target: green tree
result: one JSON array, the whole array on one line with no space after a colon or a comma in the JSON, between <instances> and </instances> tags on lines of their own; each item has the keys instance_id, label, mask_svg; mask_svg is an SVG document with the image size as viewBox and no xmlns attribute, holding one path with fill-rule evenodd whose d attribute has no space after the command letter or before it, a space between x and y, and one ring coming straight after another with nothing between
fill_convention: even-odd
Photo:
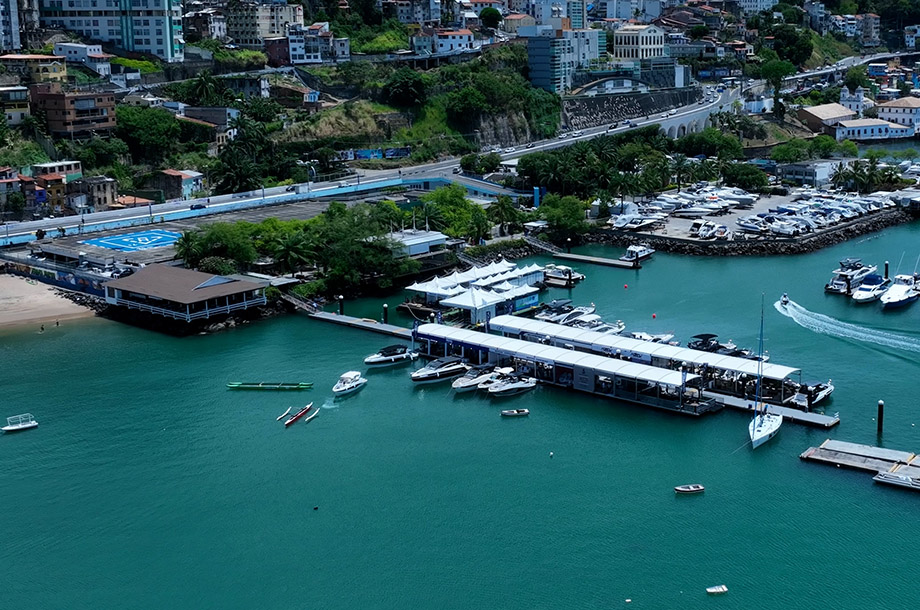
<instances>
[{"instance_id":1,"label":"green tree","mask_svg":"<svg viewBox=\"0 0 920 610\"><path fill-rule=\"evenodd\" d=\"M196 268L201 259L202 251L202 246L199 231L184 231L174 245L177 257L183 260L187 268Z\"/></svg>"},{"instance_id":2,"label":"green tree","mask_svg":"<svg viewBox=\"0 0 920 610\"><path fill-rule=\"evenodd\" d=\"M304 234L299 232L289 232L275 240L274 249L274 258L282 267L286 271L292 275L303 267L308 262L311 257L311 253Z\"/></svg>"},{"instance_id":3,"label":"green tree","mask_svg":"<svg viewBox=\"0 0 920 610\"><path fill-rule=\"evenodd\" d=\"M771 152L770 158L778 163L791 163L803 161L811 158L811 153L808 142L800 139L794 139L785 143L775 146Z\"/></svg>"},{"instance_id":4,"label":"green tree","mask_svg":"<svg viewBox=\"0 0 920 610\"><path fill-rule=\"evenodd\" d=\"M830 136L826 135L819 135L810 142L809 146L812 158L828 158L831 156L838 150L839 146L836 140Z\"/></svg>"},{"instance_id":5,"label":"green tree","mask_svg":"<svg viewBox=\"0 0 920 610\"><path fill-rule=\"evenodd\" d=\"M867 67L864 65L860 65L849 68L844 78L844 84L852 93L858 87L869 87L870 83L867 73Z\"/></svg>"},{"instance_id":6,"label":"green tree","mask_svg":"<svg viewBox=\"0 0 920 610\"><path fill-rule=\"evenodd\" d=\"M760 169L748 163L733 163L726 166L723 173L723 177L726 185L738 187L748 191L759 191L766 188L769 183L766 173Z\"/></svg>"},{"instance_id":7,"label":"green tree","mask_svg":"<svg viewBox=\"0 0 920 610\"><path fill-rule=\"evenodd\" d=\"M683 180L689 176L690 170L690 163L685 155L681 154L675 154L672 159L671 163L670 172L674 177L678 188L678 192L680 192L682 186Z\"/></svg>"},{"instance_id":8,"label":"green tree","mask_svg":"<svg viewBox=\"0 0 920 610\"><path fill-rule=\"evenodd\" d=\"M709 35L709 28L705 25L701 24L697 24L690 28L688 32L689 35L692 40L697 40Z\"/></svg>"},{"instance_id":9,"label":"green tree","mask_svg":"<svg viewBox=\"0 0 920 610\"><path fill-rule=\"evenodd\" d=\"M840 163L835 168L830 178L835 187L840 187L848 185L852 180L853 174L847 163Z\"/></svg>"},{"instance_id":10,"label":"green tree","mask_svg":"<svg viewBox=\"0 0 920 610\"><path fill-rule=\"evenodd\" d=\"M15 191L8 194L4 207L5 214L0 214L0 220L4 219L7 213L13 221L21 221L24 215L26 204L26 200L24 196L21 192Z\"/></svg>"},{"instance_id":11,"label":"green tree","mask_svg":"<svg viewBox=\"0 0 920 610\"><path fill-rule=\"evenodd\" d=\"M775 114L781 106L780 98L783 82L786 76L790 76L796 73L795 66L788 61L776 60L772 60L763 64L761 70L761 76L770 84L773 89L774 109Z\"/></svg>"},{"instance_id":12,"label":"green tree","mask_svg":"<svg viewBox=\"0 0 920 610\"><path fill-rule=\"evenodd\" d=\"M176 147L180 131L177 119L168 111L158 108L149 108L133 106L117 106L116 111L117 125L115 134L126 143L135 161L145 161L155 165L160 163Z\"/></svg>"},{"instance_id":13,"label":"green tree","mask_svg":"<svg viewBox=\"0 0 920 610\"><path fill-rule=\"evenodd\" d=\"M488 28L493 29L497 28L502 19L501 13L497 9L490 7L485 7L479 15L482 26Z\"/></svg>"},{"instance_id":14,"label":"green tree","mask_svg":"<svg viewBox=\"0 0 920 610\"><path fill-rule=\"evenodd\" d=\"M488 209L488 217L494 222L499 225L499 230L501 235L505 234L509 224L513 224L517 222L520 216L520 213L509 196L505 195L499 195L496 200Z\"/></svg>"},{"instance_id":15,"label":"green tree","mask_svg":"<svg viewBox=\"0 0 920 610\"><path fill-rule=\"evenodd\" d=\"M246 192L254 190L261 186L256 165L253 161L252 157L237 147L228 145L220 155L220 162L215 169L212 179L215 184L215 193L220 194Z\"/></svg>"},{"instance_id":16,"label":"green tree","mask_svg":"<svg viewBox=\"0 0 920 610\"><path fill-rule=\"evenodd\" d=\"M501 165L501 156L496 153L488 153L488 154L481 156L479 160L479 173L485 174L497 171Z\"/></svg>"},{"instance_id":17,"label":"green tree","mask_svg":"<svg viewBox=\"0 0 920 610\"><path fill-rule=\"evenodd\" d=\"M402 67L392 73L385 83L384 88L387 100L390 104L401 107L413 107L422 106L427 101L428 81L423 74L407 67Z\"/></svg>"},{"instance_id":18,"label":"green tree","mask_svg":"<svg viewBox=\"0 0 920 610\"><path fill-rule=\"evenodd\" d=\"M548 231L550 239L557 243L567 243L567 240L578 241L582 235L588 231L589 227L585 219L585 212L588 206L584 202L573 196L562 196L551 194L545 197L539 209L540 215L548 222Z\"/></svg>"},{"instance_id":19,"label":"green tree","mask_svg":"<svg viewBox=\"0 0 920 610\"><path fill-rule=\"evenodd\" d=\"M858 157L858 147L853 141L849 140L844 140L838 144L838 149L840 154L846 157Z\"/></svg>"},{"instance_id":20,"label":"green tree","mask_svg":"<svg viewBox=\"0 0 920 610\"><path fill-rule=\"evenodd\" d=\"M463 171L472 174L478 173L478 170L480 166L479 155L474 153L473 153L462 156L460 160L460 166Z\"/></svg>"},{"instance_id":21,"label":"green tree","mask_svg":"<svg viewBox=\"0 0 920 610\"><path fill-rule=\"evenodd\" d=\"M198 270L204 273L208 273L216 275L230 275L237 272L238 268L233 260L217 256L210 256L202 259L198 265Z\"/></svg>"}]
</instances>

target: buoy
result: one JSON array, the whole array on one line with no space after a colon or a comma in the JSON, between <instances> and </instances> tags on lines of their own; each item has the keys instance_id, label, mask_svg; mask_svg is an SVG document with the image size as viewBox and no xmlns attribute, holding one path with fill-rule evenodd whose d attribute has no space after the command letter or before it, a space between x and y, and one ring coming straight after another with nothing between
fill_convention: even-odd
<instances>
[{"instance_id":1,"label":"buoy","mask_svg":"<svg viewBox=\"0 0 920 610\"><path fill-rule=\"evenodd\" d=\"M631 603L632 600L629 598L628 597L625 601L625 603Z\"/></svg>"},{"instance_id":2,"label":"buoy","mask_svg":"<svg viewBox=\"0 0 920 610\"><path fill-rule=\"evenodd\" d=\"M314 510L313 508L314 511L318 510L318 506L314 506Z\"/></svg>"},{"instance_id":3,"label":"buoy","mask_svg":"<svg viewBox=\"0 0 920 610\"><path fill-rule=\"evenodd\" d=\"M658 314L653 313L652 316L653 319L656 319L657 315Z\"/></svg>"},{"instance_id":4,"label":"buoy","mask_svg":"<svg viewBox=\"0 0 920 610\"><path fill-rule=\"evenodd\" d=\"M628 289L628 284L624 284L624 289Z\"/></svg>"},{"instance_id":5,"label":"buoy","mask_svg":"<svg viewBox=\"0 0 920 610\"><path fill-rule=\"evenodd\" d=\"M550 452L549 456L552 458L554 454L553 452Z\"/></svg>"}]
</instances>

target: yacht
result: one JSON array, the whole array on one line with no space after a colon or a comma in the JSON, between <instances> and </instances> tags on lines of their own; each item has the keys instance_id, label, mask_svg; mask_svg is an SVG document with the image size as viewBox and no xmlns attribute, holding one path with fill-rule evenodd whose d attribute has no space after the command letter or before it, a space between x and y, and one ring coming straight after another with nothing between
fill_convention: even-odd
<instances>
[{"instance_id":1,"label":"yacht","mask_svg":"<svg viewBox=\"0 0 920 610\"><path fill-rule=\"evenodd\" d=\"M453 381L451 387L458 393L463 393L476 390L480 384L490 379L514 373L514 368L496 368L493 366L471 368L467 373Z\"/></svg>"},{"instance_id":2,"label":"yacht","mask_svg":"<svg viewBox=\"0 0 920 610\"><path fill-rule=\"evenodd\" d=\"M811 407L819 403L832 394L835 388L830 379L826 382L807 382L798 385L797 391L793 398L793 403L799 407L807 410Z\"/></svg>"},{"instance_id":3,"label":"yacht","mask_svg":"<svg viewBox=\"0 0 920 610\"><path fill-rule=\"evenodd\" d=\"M913 275L900 274L895 276L893 285L888 288L880 297L879 299L884 309L892 309L908 305L916 301L920 295Z\"/></svg>"},{"instance_id":4,"label":"yacht","mask_svg":"<svg viewBox=\"0 0 920 610\"><path fill-rule=\"evenodd\" d=\"M868 303L879 299L888 289L892 283L890 278L884 278L877 274L869 274L864 278L862 282L852 295L852 299L858 303Z\"/></svg>"},{"instance_id":5,"label":"yacht","mask_svg":"<svg viewBox=\"0 0 920 610\"><path fill-rule=\"evenodd\" d=\"M454 378L467 372L470 367L459 358L455 357L445 357L434 360L411 374L412 381L419 384L432 383Z\"/></svg>"},{"instance_id":6,"label":"yacht","mask_svg":"<svg viewBox=\"0 0 920 610\"><path fill-rule=\"evenodd\" d=\"M562 265L549 264L544 267L544 278L565 281L580 281L585 279L585 275L575 271L570 267Z\"/></svg>"},{"instance_id":7,"label":"yacht","mask_svg":"<svg viewBox=\"0 0 920 610\"><path fill-rule=\"evenodd\" d=\"M619 260L629 262L641 261L650 257L655 251L647 244L638 244L636 245L630 245L627 249L626 254L620 257Z\"/></svg>"},{"instance_id":8,"label":"yacht","mask_svg":"<svg viewBox=\"0 0 920 610\"><path fill-rule=\"evenodd\" d=\"M489 397L506 397L513 396L527 392L535 388L537 384L537 379L532 377L510 377L505 380L497 383L488 388Z\"/></svg>"},{"instance_id":9,"label":"yacht","mask_svg":"<svg viewBox=\"0 0 920 610\"><path fill-rule=\"evenodd\" d=\"M556 318L562 318L573 309L572 303L571 299L555 299L551 302L546 304L546 308L535 315L535 319L548 322L552 322L556 321Z\"/></svg>"},{"instance_id":10,"label":"yacht","mask_svg":"<svg viewBox=\"0 0 920 610\"><path fill-rule=\"evenodd\" d=\"M840 261L840 267L834 271L834 275L830 281L825 285L825 291L838 294L849 294L859 285L866 276L873 273L877 270L877 266L873 265L866 266L862 264L861 259L849 257Z\"/></svg>"},{"instance_id":11,"label":"yacht","mask_svg":"<svg viewBox=\"0 0 920 610\"><path fill-rule=\"evenodd\" d=\"M356 371L348 371L342 375L332 389L333 393L337 396L343 396L360 390L367 383L367 379L362 376L360 372Z\"/></svg>"},{"instance_id":12,"label":"yacht","mask_svg":"<svg viewBox=\"0 0 920 610\"><path fill-rule=\"evenodd\" d=\"M674 337L673 333L651 334L640 331L634 331L625 334L624 336L635 339L644 341L674 345L680 342L673 342Z\"/></svg>"},{"instance_id":13,"label":"yacht","mask_svg":"<svg viewBox=\"0 0 920 610\"><path fill-rule=\"evenodd\" d=\"M580 306L574 308L562 317L553 321L557 323L565 325L574 320L582 316L592 314L596 311L596 307L592 304L588 306Z\"/></svg>"},{"instance_id":14,"label":"yacht","mask_svg":"<svg viewBox=\"0 0 920 610\"><path fill-rule=\"evenodd\" d=\"M364 363L370 366L388 366L416 360L419 357L418 352L411 350L405 345L400 344L385 347L381 349L376 353L365 358Z\"/></svg>"}]
</instances>

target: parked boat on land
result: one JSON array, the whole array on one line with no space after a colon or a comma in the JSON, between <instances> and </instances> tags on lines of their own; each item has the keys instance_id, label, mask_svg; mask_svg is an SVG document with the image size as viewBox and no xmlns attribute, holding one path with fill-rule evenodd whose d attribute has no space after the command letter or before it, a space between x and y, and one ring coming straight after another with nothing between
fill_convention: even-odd
<instances>
[{"instance_id":1,"label":"parked boat on land","mask_svg":"<svg viewBox=\"0 0 920 610\"><path fill-rule=\"evenodd\" d=\"M647 244L637 244L628 246L626 253L618 259L627 262L643 261L650 257L656 251Z\"/></svg>"},{"instance_id":2,"label":"parked boat on land","mask_svg":"<svg viewBox=\"0 0 920 610\"><path fill-rule=\"evenodd\" d=\"M388 366L416 360L418 357L418 352L410 349L408 346L401 344L384 347L376 353L365 358L364 363L370 366Z\"/></svg>"},{"instance_id":3,"label":"parked boat on land","mask_svg":"<svg viewBox=\"0 0 920 610\"><path fill-rule=\"evenodd\" d=\"M434 360L411 374L412 381L419 384L432 383L449 379L462 375L468 371L470 367L462 359L455 357L445 357Z\"/></svg>"},{"instance_id":4,"label":"parked boat on land","mask_svg":"<svg viewBox=\"0 0 920 610\"><path fill-rule=\"evenodd\" d=\"M358 371L349 371L341 375L337 383L333 386L332 391L336 396L343 396L357 391L364 387L368 380Z\"/></svg>"},{"instance_id":5,"label":"parked boat on land","mask_svg":"<svg viewBox=\"0 0 920 610\"><path fill-rule=\"evenodd\" d=\"M674 487L675 492L679 494L688 494L699 493L704 492L705 488L702 484L687 484Z\"/></svg>"},{"instance_id":6,"label":"parked boat on land","mask_svg":"<svg viewBox=\"0 0 920 610\"><path fill-rule=\"evenodd\" d=\"M7 425L0 428L5 433L17 432L37 427L38 423L30 412L14 416L7 417Z\"/></svg>"},{"instance_id":7,"label":"parked boat on land","mask_svg":"<svg viewBox=\"0 0 920 610\"><path fill-rule=\"evenodd\" d=\"M841 260L839 268L833 271L833 276L824 288L826 292L838 294L847 294L855 290L866 276L873 273L877 270L877 266L873 265L865 266L860 259L851 257Z\"/></svg>"},{"instance_id":8,"label":"parked boat on land","mask_svg":"<svg viewBox=\"0 0 920 610\"><path fill-rule=\"evenodd\" d=\"M515 409L513 410L505 410L501 411L501 416L506 417L515 417L528 416L530 412L528 409Z\"/></svg>"},{"instance_id":9,"label":"parked boat on land","mask_svg":"<svg viewBox=\"0 0 920 610\"><path fill-rule=\"evenodd\" d=\"M277 391L291 390L291 391L311 389L313 386L313 382L282 383L276 382L230 382L226 384L229 389L244 390L254 390Z\"/></svg>"},{"instance_id":10,"label":"parked boat on land","mask_svg":"<svg viewBox=\"0 0 920 610\"><path fill-rule=\"evenodd\" d=\"M879 299L884 309L892 309L906 306L916 301L920 295L920 291L917 286L915 276L905 274L895 275L893 284L881 295Z\"/></svg>"},{"instance_id":11,"label":"parked boat on land","mask_svg":"<svg viewBox=\"0 0 920 610\"><path fill-rule=\"evenodd\" d=\"M532 377L510 377L505 380L495 384L488 388L488 392L491 397L507 397L519 395L535 388L537 384L537 379Z\"/></svg>"},{"instance_id":12,"label":"parked boat on land","mask_svg":"<svg viewBox=\"0 0 920 610\"><path fill-rule=\"evenodd\" d=\"M313 402L311 402L302 409L288 419L285 423L285 427L290 426L306 414L313 406Z\"/></svg>"},{"instance_id":13,"label":"parked boat on land","mask_svg":"<svg viewBox=\"0 0 920 610\"><path fill-rule=\"evenodd\" d=\"M890 278L886 278L874 273L866 276L850 297L857 303L868 303L879 299L888 289L892 282Z\"/></svg>"}]
</instances>

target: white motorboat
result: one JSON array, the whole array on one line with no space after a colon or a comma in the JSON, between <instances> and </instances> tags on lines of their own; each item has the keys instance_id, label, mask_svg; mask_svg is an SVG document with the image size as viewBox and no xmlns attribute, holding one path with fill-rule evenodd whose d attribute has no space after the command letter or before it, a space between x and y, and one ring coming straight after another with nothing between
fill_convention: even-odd
<instances>
[{"instance_id":1,"label":"white motorboat","mask_svg":"<svg viewBox=\"0 0 920 610\"><path fill-rule=\"evenodd\" d=\"M500 369L496 369L495 373L487 379L481 382L477 387L478 390L487 391L494 386L505 382L514 376L514 368L502 368Z\"/></svg>"},{"instance_id":2,"label":"white motorboat","mask_svg":"<svg viewBox=\"0 0 920 610\"><path fill-rule=\"evenodd\" d=\"M864 266L860 258L846 258L840 261L840 267L833 271L834 275L825 287L825 292L840 294L847 294L856 289L865 277L875 272L878 268L874 265Z\"/></svg>"},{"instance_id":3,"label":"white motorboat","mask_svg":"<svg viewBox=\"0 0 920 610\"><path fill-rule=\"evenodd\" d=\"M452 382L452 389L459 393L463 393L476 390L480 384L490 379L510 374L514 372L514 368L497 368L490 366L484 367L476 367L471 369L465 374Z\"/></svg>"},{"instance_id":4,"label":"white motorboat","mask_svg":"<svg viewBox=\"0 0 920 610\"><path fill-rule=\"evenodd\" d=\"M565 325L574 320L582 316L592 314L596 311L596 307L592 304L588 306L579 306L574 308L564 316L554 321L554 322Z\"/></svg>"},{"instance_id":5,"label":"white motorboat","mask_svg":"<svg viewBox=\"0 0 920 610\"><path fill-rule=\"evenodd\" d=\"M535 315L535 319L550 322L554 322L558 318L560 319L570 312L573 308L571 299L555 299L551 302L546 304L546 308Z\"/></svg>"},{"instance_id":6,"label":"white motorboat","mask_svg":"<svg viewBox=\"0 0 920 610\"><path fill-rule=\"evenodd\" d=\"M891 284L891 279L883 277L877 274L869 274L864 278L862 282L852 295L852 299L858 303L868 303L879 299L887 290Z\"/></svg>"},{"instance_id":7,"label":"white motorboat","mask_svg":"<svg viewBox=\"0 0 920 610\"><path fill-rule=\"evenodd\" d=\"M760 218L756 216L739 217L736 221L736 225L744 232L758 235L766 233L768 229Z\"/></svg>"},{"instance_id":8,"label":"white motorboat","mask_svg":"<svg viewBox=\"0 0 920 610\"><path fill-rule=\"evenodd\" d=\"M672 341L674 336L673 333L651 334L640 331L632 331L634 332L627 333L626 336L639 340L657 343L672 344L676 343Z\"/></svg>"},{"instance_id":9,"label":"white motorboat","mask_svg":"<svg viewBox=\"0 0 920 610\"><path fill-rule=\"evenodd\" d=\"M505 410L501 411L501 416L506 417L518 417L525 416L529 415L529 409L515 409L513 410Z\"/></svg>"},{"instance_id":10,"label":"white motorboat","mask_svg":"<svg viewBox=\"0 0 920 610\"><path fill-rule=\"evenodd\" d=\"M835 388L830 379L826 383L820 382L811 382L799 384L797 393L793 396L793 403L800 407L807 410L811 407L819 403L831 395Z\"/></svg>"},{"instance_id":11,"label":"white motorboat","mask_svg":"<svg viewBox=\"0 0 920 610\"><path fill-rule=\"evenodd\" d=\"M692 206L689 206L677 209L671 212L671 216L686 218L702 218L702 217L713 213L713 209L690 205Z\"/></svg>"},{"instance_id":12,"label":"white motorboat","mask_svg":"<svg viewBox=\"0 0 920 610\"><path fill-rule=\"evenodd\" d=\"M453 378L466 373L470 367L459 358L455 357L445 357L434 360L411 374L412 381L419 384L432 383Z\"/></svg>"},{"instance_id":13,"label":"white motorboat","mask_svg":"<svg viewBox=\"0 0 920 610\"><path fill-rule=\"evenodd\" d=\"M336 396L343 396L358 391L367 383L367 379L362 376L360 372L356 371L349 371L341 375L337 383L333 386L332 391Z\"/></svg>"},{"instance_id":14,"label":"white motorboat","mask_svg":"<svg viewBox=\"0 0 920 610\"><path fill-rule=\"evenodd\" d=\"M701 239L711 239L715 237L715 233L718 227L723 225L718 225L710 221L706 221L699 229L697 236Z\"/></svg>"},{"instance_id":15,"label":"white motorboat","mask_svg":"<svg viewBox=\"0 0 920 610\"><path fill-rule=\"evenodd\" d=\"M509 397L524 393L535 388L537 384L536 378L530 377L510 377L505 380L491 386L488 390L490 397Z\"/></svg>"},{"instance_id":16,"label":"white motorboat","mask_svg":"<svg viewBox=\"0 0 920 610\"><path fill-rule=\"evenodd\" d=\"M910 304L916 301L920 295L913 275L900 274L895 276L893 284L881 295L879 299L884 309L892 309L902 307Z\"/></svg>"},{"instance_id":17,"label":"white motorboat","mask_svg":"<svg viewBox=\"0 0 920 610\"><path fill-rule=\"evenodd\" d=\"M618 259L622 261L629 262L641 261L650 257L656 251L647 244L636 244L628 246L626 253Z\"/></svg>"},{"instance_id":18,"label":"white motorboat","mask_svg":"<svg viewBox=\"0 0 920 610\"><path fill-rule=\"evenodd\" d=\"M570 266L551 264L546 265L544 268L544 279L549 280L574 281L575 282L580 281L585 279L585 275L574 270Z\"/></svg>"},{"instance_id":19,"label":"white motorboat","mask_svg":"<svg viewBox=\"0 0 920 610\"><path fill-rule=\"evenodd\" d=\"M29 413L13 416L7 418L7 425L0 428L5 433L9 433L21 431L37 427L38 423L30 412Z\"/></svg>"},{"instance_id":20,"label":"white motorboat","mask_svg":"<svg viewBox=\"0 0 920 610\"><path fill-rule=\"evenodd\" d=\"M783 419L782 415L770 413L768 405L762 401L762 395L764 340L764 325L763 302L762 303L761 320L758 352L760 356L758 360L754 412L753 418L749 424L749 437L754 450L771 439L777 434L782 424Z\"/></svg>"},{"instance_id":21,"label":"white motorboat","mask_svg":"<svg viewBox=\"0 0 920 610\"><path fill-rule=\"evenodd\" d=\"M419 356L418 352L411 350L408 346L399 344L388 346L381 349L376 353L365 358L364 363L370 366L388 366L416 360Z\"/></svg>"}]
</instances>

